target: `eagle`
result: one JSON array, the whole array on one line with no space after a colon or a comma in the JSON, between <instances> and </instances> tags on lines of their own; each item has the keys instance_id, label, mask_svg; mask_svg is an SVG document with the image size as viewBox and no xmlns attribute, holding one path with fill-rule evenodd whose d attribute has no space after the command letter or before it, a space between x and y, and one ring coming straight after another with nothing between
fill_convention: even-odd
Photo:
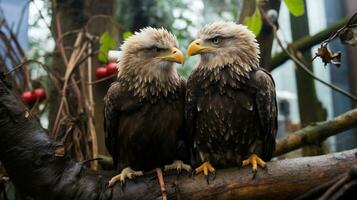
<instances>
[{"instance_id":1,"label":"eagle","mask_svg":"<svg viewBox=\"0 0 357 200\"><path fill-rule=\"evenodd\" d=\"M166 165L164 169L191 169L183 161L189 160L187 151L189 142L184 124L184 110L186 81L177 74L175 63L184 63L184 55L179 49L176 37L165 29L148 27L137 32L121 45L122 53L119 65L120 70L116 81L111 84L104 99L105 103L104 116L105 140L106 146L113 159L116 169L121 172L109 181L108 186L112 186L119 181L123 184L126 179L131 179L136 176L143 175L143 172Z\"/></svg>"},{"instance_id":2,"label":"eagle","mask_svg":"<svg viewBox=\"0 0 357 200\"><path fill-rule=\"evenodd\" d=\"M265 162L270 160L274 151L277 128L277 108L275 86L272 76L265 70L259 67L259 47L254 34L243 25L232 22L217 22L203 26L198 32L197 37L188 47L188 56L201 55L196 67L187 80L185 114L187 124L188 134L195 139L198 160L204 164L195 169L197 174L203 172L208 182L210 173L215 174L215 166L221 168L239 166L252 165L253 177L255 177L258 166L265 167Z\"/></svg>"}]
</instances>

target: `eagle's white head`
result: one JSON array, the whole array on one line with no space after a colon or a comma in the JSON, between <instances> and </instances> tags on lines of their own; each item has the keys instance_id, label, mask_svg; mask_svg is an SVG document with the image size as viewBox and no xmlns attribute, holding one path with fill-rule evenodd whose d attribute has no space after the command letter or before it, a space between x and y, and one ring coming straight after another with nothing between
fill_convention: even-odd
<instances>
[{"instance_id":1,"label":"eagle's white head","mask_svg":"<svg viewBox=\"0 0 357 200\"><path fill-rule=\"evenodd\" d=\"M232 22L217 22L206 25L199 30L196 40L191 43L188 48L188 55L190 56L199 54L201 58L199 66L205 67L212 70L218 67L221 67L225 65L233 65L241 68L238 70L248 71L259 65L259 46L255 37L255 36L246 26Z\"/></svg>"},{"instance_id":2,"label":"eagle's white head","mask_svg":"<svg viewBox=\"0 0 357 200\"><path fill-rule=\"evenodd\" d=\"M142 29L126 40L121 47L122 51L122 55L119 64L120 70L118 76L122 83L127 85L134 93L140 96L144 97L148 95L158 95L163 94L166 96L169 92L174 90L177 86L181 84L175 65L175 63L179 63L183 64L184 60L184 54L178 49L179 47L178 42L175 36L163 28L156 29L158 28L147 27L147 28Z\"/></svg>"},{"instance_id":3,"label":"eagle's white head","mask_svg":"<svg viewBox=\"0 0 357 200\"><path fill-rule=\"evenodd\" d=\"M140 79L147 81L155 79L160 79L161 81L165 81L172 76L177 76L177 72L175 67L175 63L179 63L183 64L184 60L184 54L178 49L179 45L175 36L163 28L155 29L157 28L148 27L142 29L126 40L121 47L122 51L122 56L119 64L121 69L119 76L125 75L133 78Z\"/></svg>"}]
</instances>

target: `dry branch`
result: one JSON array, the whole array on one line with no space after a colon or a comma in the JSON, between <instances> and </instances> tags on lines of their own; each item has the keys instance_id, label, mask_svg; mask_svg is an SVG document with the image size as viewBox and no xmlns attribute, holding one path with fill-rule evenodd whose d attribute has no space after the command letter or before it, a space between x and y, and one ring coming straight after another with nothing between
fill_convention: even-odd
<instances>
[{"instance_id":1,"label":"dry branch","mask_svg":"<svg viewBox=\"0 0 357 200\"><path fill-rule=\"evenodd\" d=\"M286 136L277 140L276 148L274 156L279 156L305 146L319 144L325 140L329 137L343 132L352 128L357 127L357 108L340 115L332 119L327 121L314 123L304 128L289 134ZM112 166L112 160L110 157L101 155L101 159L100 163L106 166Z\"/></svg>"},{"instance_id":2,"label":"dry branch","mask_svg":"<svg viewBox=\"0 0 357 200\"><path fill-rule=\"evenodd\" d=\"M352 128L357 127L357 109L354 109L336 117L334 119L322 122L314 123L302 129L290 134L284 138L278 139L275 154L273 155L278 156L284 154L302 147L307 145L311 145L318 144L322 142L329 137L337 134Z\"/></svg>"},{"instance_id":3,"label":"dry branch","mask_svg":"<svg viewBox=\"0 0 357 200\"><path fill-rule=\"evenodd\" d=\"M332 25L325 29L311 36L307 36L300 39L289 45L294 49L294 50L304 52L311 49L313 46L318 44L329 38L330 34L342 27L348 22L348 18L346 18L333 23ZM290 59L290 56L283 51L282 52L275 54L271 60L270 65L270 69L271 71L278 67L286 61Z\"/></svg>"}]
</instances>

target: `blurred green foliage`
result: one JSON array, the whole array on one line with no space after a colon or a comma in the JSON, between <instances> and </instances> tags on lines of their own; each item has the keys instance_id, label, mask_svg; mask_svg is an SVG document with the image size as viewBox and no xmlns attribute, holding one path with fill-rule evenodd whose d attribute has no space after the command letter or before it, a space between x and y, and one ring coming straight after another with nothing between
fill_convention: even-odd
<instances>
[{"instance_id":1,"label":"blurred green foliage","mask_svg":"<svg viewBox=\"0 0 357 200\"><path fill-rule=\"evenodd\" d=\"M99 49L98 60L103 63L107 63L108 61L108 51L112 49L115 49L117 45L117 42L107 31L103 33L100 38L100 45Z\"/></svg>"},{"instance_id":2,"label":"blurred green foliage","mask_svg":"<svg viewBox=\"0 0 357 200\"><path fill-rule=\"evenodd\" d=\"M261 31L263 24L261 17L261 14L258 7L256 7L254 12L252 16L243 18L245 19L244 20L243 24L244 23L257 37Z\"/></svg>"},{"instance_id":3,"label":"blurred green foliage","mask_svg":"<svg viewBox=\"0 0 357 200\"><path fill-rule=\"evenodd\" d=\"M138 29L148 26L157 27L167 27L169 30L174 19L172 13L168 11L171 9L171 1L155 0L147 0L143 1L139 0L116 0L116 13L118 22L120 23L124 31L138 31Z\"/></svg>"},{"instance_id":4,"label":"blurred green foliage","mask_svg":"<svg viewBox=\"0 0 357 200\"><path fill-rule=\"evenodd\" d=\"M123 34L123 39L125 40L132 36L133 34L133 32L129 31L125 31Z\"/></svg>"},{"instance_id":5,"label":"blurred green foliage","mask_svg":"<svg viewBox=\"0 0 357 200\"><path fill-rule=\"evenodd\" d=\"M302 0L284 0L284 2L288 8L291 14L295 16L302 16L304 13L304 1Z\"/></svg>"},{"instance_id":6,"label":"blurred green foliage","mask_svg":"<svg viewBox=\"0 0 357 200\"><path fill-rule=\"evenodd\" d=\"M259 35L262 29L263 25L262 17L260 12L259 5L266 3L266 0L255 0L255 8L254 13L250 16L246 16L243 21L243 25L244 24L257 36ZM283 2L285 3L290 13L295 16L302 16L304 13L304 0L284 0Z\"/></svg>"}]
</instances>

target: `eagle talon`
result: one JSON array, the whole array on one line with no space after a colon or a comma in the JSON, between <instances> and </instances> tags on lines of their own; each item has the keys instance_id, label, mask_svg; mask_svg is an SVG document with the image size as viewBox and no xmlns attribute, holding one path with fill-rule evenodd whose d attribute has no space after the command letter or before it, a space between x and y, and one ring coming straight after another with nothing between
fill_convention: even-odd
<instances>
[{"instance_id":1,"label":"eagle talon","mask_svg":"<svg viewBox=\"0 0 357 200\"><path fill-rule=\"evenodd\" d=\"M253 181L255 179L257 174L257 170L253 170L253 174L252 179Z\"/></svg>"},{"instance_id":2,"label":"eagle talon","mask_svg":"<svg viewBox=\"0 0 357 200\"><path fill-rule=\"evenodd\" d=\"M216 176L216 172L214 172L216 171L212 172L212 177L213 175L212 180L215 180Z\"/></svg>"},{"instance_id":3,"label":"eagle talon","mask_svg":"<svg viewBox=\"0 0 357 200\"><path fill-rule=\"evenodd\" d=\"M195 173L198 174L202 172L204 173L202 174L204 174L206 178L207 184L209 184L210 175L209 177L210 173L211 174L213 175L213 179L211 180L214 180L216 176L215 174L215 170L212 165L208 162L204 162L202 165L195 169Z\"/></svg>"},{"instance_id":4,"label":"eagle talon","mask_svg":"<svg viewBox=\"0 0 357 200\"><path fill-rule=\"evenodd\" d=\"M266 163L260 158L255 154L252 154L248 159L244 160L243 159L242 166L245 166L250 164L252 165L253 179L255 179L257 172L258 166L259 166L264 169L266 168Z\"/></svg>"},{"instance_id":5,"label":"eagle talon","mask_svg":"<svg viewBox=\"0 0 357 200\"><path fill-rule=\"evenodd\" d=\"M208 174L206 177L207 184L209 185L210 179L213 181L214 179L215 181L216 176L216 172L215 171L213 172Z\"/></svg>"},{"instance_id":6,"label":"eagle talon","mask_svg":"<svg viewBox=\"0 0 357 200\"><path fill-rule=\"evenodd\" d=\"M120 187L123 192L125 188L125 181L121 182L120 183ZM109 184L108 187L110 187Z\"/></svg>"},{"instance_id":7,"label":"eagle talon","mask_svg":"<svg viewBox=\"0 0 357 200\"><path fill-rule=\"evenodd\" d=\"M120 182L122 188L124 187L126 179L128 179L132 180L137 176L142 176L143 174L143 172L141 171L135 171L133 170L129 167L122 169L121 173L111 178L111 179L108 183L107 187L111 187L115 185L116 182Z\"/></svg>"},{"instance_id":8,"label":"eagle talon","mask_svg":"<svg viewBox=\"0 0 357 200\"><path fill-rule=\"evenodd\" d=\"M267 172L268 170L268 166L266 164L263 169Z\"/></svg>"},{"instance_id":9,"label":"eagle talon","mask_svg":"<svg viewBox=\"0 0 357 200\"><path fill-rule=\"evenodd\" d=\"M176 169L177 173L180 174L182 170L183 169L188 172L191 172L192 170L191 166L184 163L183 161L179 160L175 160L172 164L169 165L165 165L164 167L164 171L168 171Z\"/></svg>"}]
</instances>

